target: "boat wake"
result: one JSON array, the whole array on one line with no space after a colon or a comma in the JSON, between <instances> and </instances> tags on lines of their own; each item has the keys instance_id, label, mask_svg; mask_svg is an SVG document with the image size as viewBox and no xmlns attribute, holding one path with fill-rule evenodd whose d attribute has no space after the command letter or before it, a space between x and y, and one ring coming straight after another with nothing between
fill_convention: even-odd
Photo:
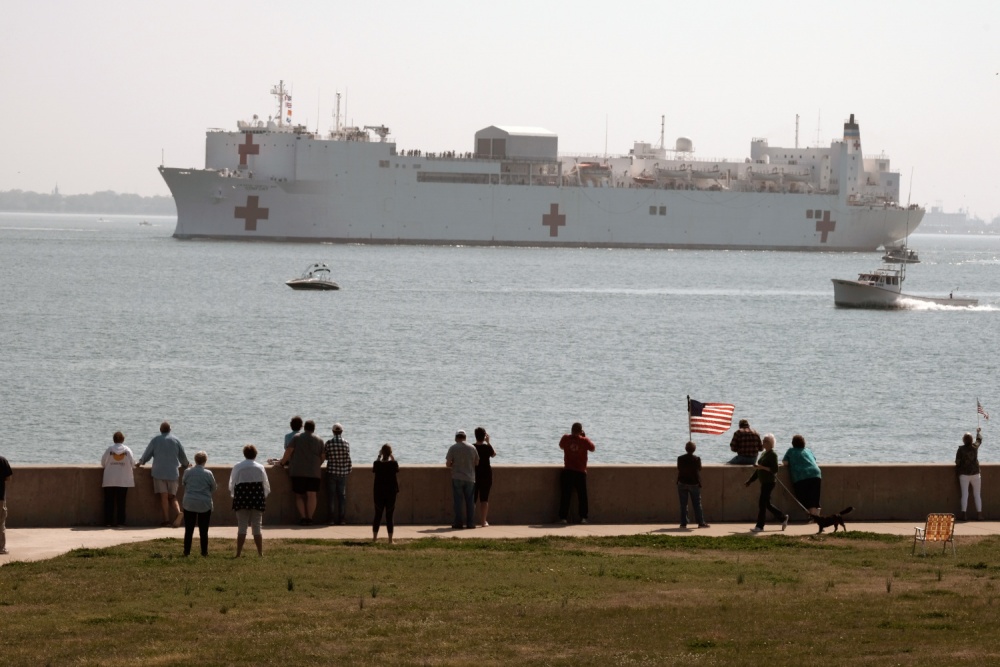
<instances>
[{"instance_id":1,"label":"boat wake","mask_svg":"<svg viewBox=\"0 0 1000 667\"><path fill-rule=\"evenodd\" d=\"M1000 307L991 305L963 306L953 306L927 302L915 299L902 298L897 301L900 307L908 310L925 311L956 311L967 312L971 311L980 312L985 312L1000 311Z\"/></svg>"}]
</instances>

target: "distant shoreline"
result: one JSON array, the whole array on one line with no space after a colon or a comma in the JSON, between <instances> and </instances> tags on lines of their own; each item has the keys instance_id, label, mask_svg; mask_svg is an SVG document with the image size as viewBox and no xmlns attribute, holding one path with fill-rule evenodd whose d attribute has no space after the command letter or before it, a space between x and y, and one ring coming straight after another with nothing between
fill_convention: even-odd
<instances>
[{"instance_id":1,"label":"distant shoreline","mask_svg":"<svg viewBox=\"0 0 1000 667\"><path fill-rule=\"evenodd\" d=\"M57 190L51 193L41 193L18 190L0 191L0 212L13 213L52 213L114 215L119 214L150 215L176 215L176 210L172 196L154 196L144 197L140 195L107 191L76 195L61 195Z\"/></svg>"}]
</instances>

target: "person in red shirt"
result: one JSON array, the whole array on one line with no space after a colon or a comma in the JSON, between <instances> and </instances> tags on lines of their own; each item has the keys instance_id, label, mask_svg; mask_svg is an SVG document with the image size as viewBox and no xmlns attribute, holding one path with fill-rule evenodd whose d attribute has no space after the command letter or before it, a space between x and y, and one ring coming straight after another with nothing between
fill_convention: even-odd
<instances>
[{"instance_id":1,"label":"person in red shirt","mask_svg":"<svg viewBox=\"0 0 1000 667\"><path fill-rule=\"evenodd\" d=\"M559 515L560 522L564 524L568 523L569 505L572 492L575 490L578 496L579 512L581 523L587 523L589 512L587 490L587 468L588 452L595 452L595 445L585 434L581 423L577 422L572 425L570 434L563 435L558 445L564 452L564 468L561 474L561 497Z\"/></svg>"}]
</instances>

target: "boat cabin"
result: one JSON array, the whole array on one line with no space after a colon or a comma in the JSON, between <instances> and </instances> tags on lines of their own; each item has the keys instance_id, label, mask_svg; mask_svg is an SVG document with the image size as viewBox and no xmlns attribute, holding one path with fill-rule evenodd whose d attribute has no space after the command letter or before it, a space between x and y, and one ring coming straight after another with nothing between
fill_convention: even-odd
<instances>
[{"instance_id":1,"label":"boat cabin","mask_svg":"<svg viewBox=\"0 0 1000 667\"><path fill-rule=\"evenodd\" d=\"M896 291L900 291L904 276L900 270L887 267L883 267L869 273L861 273L858 277L858 282L864 284L891 290Z\"/></svg>"}]
</instances>

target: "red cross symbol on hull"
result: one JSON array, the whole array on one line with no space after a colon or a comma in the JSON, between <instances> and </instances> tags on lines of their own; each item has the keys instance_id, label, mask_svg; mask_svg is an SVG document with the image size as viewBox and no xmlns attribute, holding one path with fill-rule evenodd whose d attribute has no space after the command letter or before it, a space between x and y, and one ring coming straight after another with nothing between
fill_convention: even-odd
<instances>
[{"instance_id":1,"label":"red cross symbol on hull","mask_svg":"<svg viewBox=\"0 0 1000 667\"><path fill-rule=\"evenodd\" d=\"M253 195L248 195L246 206L235 206L234 218L245 220L245 231L257 231L257 220L267 220L269 217L269 209L259 207L259 196Z\"/></svg>"},{"instance_id":2,"label":"red cross symbol on hull","mask_svg":"<svg viewBox=\"0 0 1000 667\"><path fill-rule=\"evenodd\" d=\"M820 243L827 243L829 233L835 231L836 221L832 220L830 210L823 211L819 210L807 210L807 218L816 218L815 231L821 233Z\"/></svg>"},{"instance_id":3,"label":"red cross symbol on hull","mask_svg":"<svg viewBox=\"0 0 1000 667\"><path fill-rule=\"evenodd\" d=\"M260 145L253 144L253 137L250 132L246 132L245 143L238 145L238 151L240 158L240 166L247 166L247 156L251 154L256 155L260 153Z\"/></svg>"},{"instance_id":4,"label":"red cross symbol on hull","mask_svg":"<svg viewBox=\"0 0 1000 667\"><path fill-rule=\"evenodd\" d=\"M558 204L550 204L550 213L542 215L542 222L543 226L549 226L550 237L558 237L558 227L566 225L566 215L558 213Z\"/></svg>"}]
</instances>

